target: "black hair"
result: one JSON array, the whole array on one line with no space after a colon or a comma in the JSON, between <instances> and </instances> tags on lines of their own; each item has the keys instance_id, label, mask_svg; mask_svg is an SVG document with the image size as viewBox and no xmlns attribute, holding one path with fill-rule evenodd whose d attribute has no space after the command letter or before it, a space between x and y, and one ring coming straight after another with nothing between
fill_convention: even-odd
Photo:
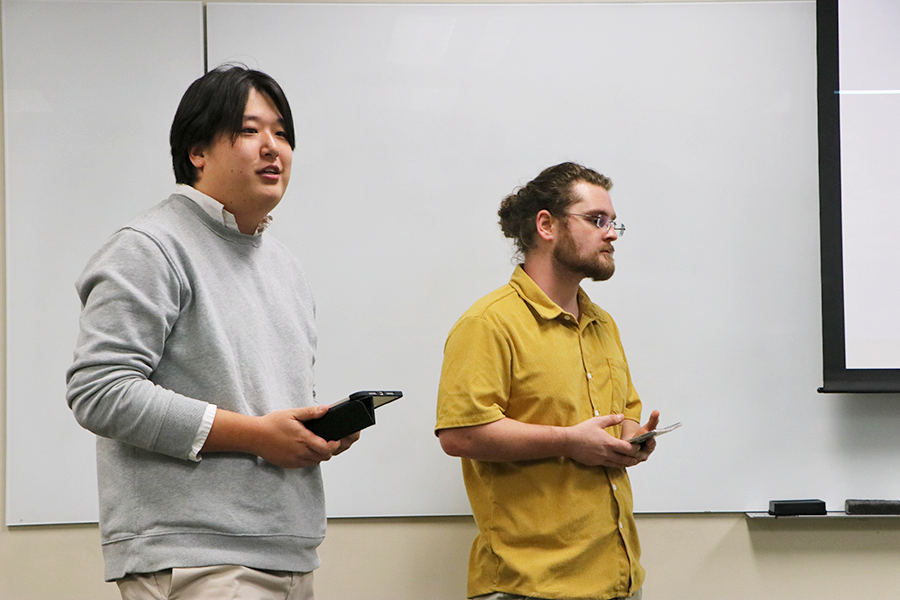
<instances>
[{"instance_id":1,"label":"black hair","mask_svg":"<svg viewBox=\"0 0 900 600\"><path fill-rule=\"evenodd\" d=\"M170 132L170 146L176 182L191 185L195 184L199 175L190 158L191 151L198 147L202 149L209 148L219 134L229 134L234 142L242 129L244 112L251 88L266 95L274 104L282 118L286 138L291 148L295 148L295 134L290 106L280 85L269 75L242 65L228 64L216 68L193 82L183 96L174 117Z\"/></svg>"}]
</instances>

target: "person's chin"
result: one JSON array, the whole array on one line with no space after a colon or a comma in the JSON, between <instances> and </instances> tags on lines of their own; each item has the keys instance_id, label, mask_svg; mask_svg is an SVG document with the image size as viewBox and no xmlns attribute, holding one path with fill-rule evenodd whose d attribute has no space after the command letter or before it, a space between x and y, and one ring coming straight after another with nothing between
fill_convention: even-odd
<instances>
[{"instance_id":1,"label":"person's chin","mask_svg":"<svg viewBox=\"0 0 900 600\"><path fill-rule=\"evenodd\" d=\"M280 202L285 192L285 188L282 186L267 186L257 191L257 197L260 203L272 206L273 207Z\"/></svg>"},{"instance_id":2,"label":"person's chin","mask_svg":"<svg viewBox=\"0 0 900 600\"><path fill-rule=\"evenodd\" d=\"M588 276L594 281L605 281L611 278L615 272L615 264L613 259L609 256L609 260L599 265L597 269Z\"/></svg>"}]
</instances>

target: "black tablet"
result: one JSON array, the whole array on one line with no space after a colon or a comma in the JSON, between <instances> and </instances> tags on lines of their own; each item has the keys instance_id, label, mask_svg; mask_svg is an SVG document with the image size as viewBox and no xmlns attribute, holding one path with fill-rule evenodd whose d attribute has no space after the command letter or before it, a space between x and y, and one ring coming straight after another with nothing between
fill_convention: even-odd
<instances>
[{"instance_id":1,"label":"black tablet","mask_svg":"<svg viewBox=\"0 0 900 600\"><path fill-rule=\"evenodd\" d=\"M312 432L328 441L337 440L375 424L375 409L391 402L403 396L401 391L366 390L353 393L348 397L330 406L328 412L321 417L307 421L303 424Z\"/></svg>"}]
</instances>

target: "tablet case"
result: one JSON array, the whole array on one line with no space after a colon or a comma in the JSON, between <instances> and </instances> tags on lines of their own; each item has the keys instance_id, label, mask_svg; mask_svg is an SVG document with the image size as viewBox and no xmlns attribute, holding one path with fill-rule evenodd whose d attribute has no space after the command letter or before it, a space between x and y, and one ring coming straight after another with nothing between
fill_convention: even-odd
<instances>
[{"instance_id":1,"label":"tablet case","mask_svg":"<svg viewBox=\"0 0 900 600\"><path fill-rule=\"evenodd\" d=\"M402 397L402 392L356 392L345 400L330 407L328 412L321 417L307 421L303 424L312 432L328 441L338 440L370 426L375 424L375 410L374 395L384 396L389 393L391 400ZM379 406L385 403L384 398L380 398Z\"/></svg>"}]
</instances>

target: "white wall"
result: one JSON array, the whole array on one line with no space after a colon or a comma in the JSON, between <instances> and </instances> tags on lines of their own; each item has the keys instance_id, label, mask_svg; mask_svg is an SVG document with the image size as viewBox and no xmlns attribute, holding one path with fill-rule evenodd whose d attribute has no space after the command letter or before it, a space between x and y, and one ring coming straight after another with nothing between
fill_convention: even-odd
<instances>
[{"instance_id":1,"label":"white wall","mask_svg":"<svg viewBox=\"0 0 900 600\"><path fill-rule=\"evenodd\" d=\"M697 514L693 515L639 515L637 520L648 576L644 589L645 600L844 600L848 598L896 598L900 592L900 571L896 567L900 542L900 523L896 520L862 519L754 520L751 524L743 514ZM318 600L464 600L467 553L475 532L475 525L469 517L402 519L341 519L329 521L328 536L320 551L323 565L315 574ZM4 528L0 531L0 597L4 600L114 600L119 597L115 585L103 583L98 531L95 526Z\"/></svg>"},{"instance_id":2,"label":"white wall","mask_svg":"<svg viewBox=\"0 0 900 600\"><path fill-rule=\"evenodd\" d=\"M840 600L850 597L893 598L900 592L897 563L900 540L900 521L871 519L836 520L830 519L748 521L742 514L638 515L648 577L645 589L646 600L695 600L699 598L781 600L805 598ZM328 538L322 548L323 566L316 575L319 600L381 600L462 599L464 587L465 565L475 525L466 517L407 519L354 519L330 521ZM114 586L103 583L98 528L89 526L0 527L0 599L9 600L112 600L118 597ZM885 402L849 401L836 408L850 424L845 439L877 451L864 439L865 431L880 427L893 416L893 408ZM6 348L0 348L0 449L6 445ZM5 498L5 460L0 461L0 498ZM0 326L6 327L5 293L0 300ZM677 467L682 474L690 465Z\"/></svg>"}]
</instances>

